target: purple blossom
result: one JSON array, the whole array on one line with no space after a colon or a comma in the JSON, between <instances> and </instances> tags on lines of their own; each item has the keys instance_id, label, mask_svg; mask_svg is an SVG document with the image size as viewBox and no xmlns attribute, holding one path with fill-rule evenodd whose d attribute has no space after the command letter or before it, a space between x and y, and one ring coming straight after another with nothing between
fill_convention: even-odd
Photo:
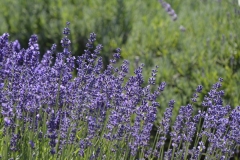
<instances>
[{"instance_id":1,"label":"purple blossom","mask_svg":"<svg viewBox=\"0 0 240 160\"><path fill-rule=\"evenodd\" d=\"M177 20L177 15L173 9L172 9L171 5L162 0L159 0L159 2L160 2L162 6L169 15L170 17L171 15L172 20L175 21Z\"/></svg>"},{"instance_id":2,"label":"purple blossom","mask_svg":"<svg viewBox=\"0 0 240 160\"><path fill-rule=\"evenodd\" d=\"M32 149L36 148L35 147L35 143L31 140L30 139L29 143Z\"/></svg>"},{"instance_id":3,"label":"purple blossom","mask_svg":"<svg viewBox=\"0 0 240 160\"><path fill-rule=\"evenodd\" d=\"M63 31L64 36L65 35L63 39L62 37L61 43L63 48L64 48L63 52L65 55L69 55L70 54L69 49L69 45L70 47L71 42L68 38L69 33L70 35L70 31L69 27L70 23L68 22L67 21L66 26Z\"/></svg>"},{"instance_id":4,"label":"purple blossom","mask_svg":"<svg viewBox=\"0 0 240 160\"><path fill-rule=\"evenodd\" d=\"M11 120L7 117L4 118L5 126L10 126L11 122Z\"/></svg>"},{"instance_id":5,"label":"purple blossom","mask_svg":"<svg viewBox=\"0 0 240 160\"><path fill-rule=\"evenodd\" d=\"M18 52L19 52L21 48L20 44L18 40L15 40L13 43L13 51Z\"/></svg>"}]
</instances>

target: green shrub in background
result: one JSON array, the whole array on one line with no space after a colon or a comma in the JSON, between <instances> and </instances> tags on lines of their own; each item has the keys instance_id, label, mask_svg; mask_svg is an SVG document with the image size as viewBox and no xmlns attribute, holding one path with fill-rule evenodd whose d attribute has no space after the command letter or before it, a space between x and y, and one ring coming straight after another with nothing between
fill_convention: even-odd
<instances>
[{"instance_id":1,"label":"green shrub in background","mask_svg":"<svg viewBox=\"0 0 240 160\"><path fill-rule=\"evenodd\" d=\"M114 1L110 0L75 0L69 1L55 0L51 1L45 0L44 1L40 0L26 1L21 0L19 1L1 1L0 4L2 7L0 10L1 14L0 19L2 25L0 29L2 31L7 31L11 34L11 38L17 38L23 42L22 45L27 48L29 34L36 33L41 41L40 46L51 47L52 43L60 44L59 40L62 36L59 31L61 30L61 26L65 24L66 21L70 21L76 23L71 28L72 34L70 38L73 44L78 44L75 48L72 44L71 49L73 53L83 54L86 42L90 32L95 32L102 38L97 40L103 42L104 48L104 57L106 61L114 49L118 47L117 45L126 43L128 35L131 30L131 11L130 6L125 7L126 4L119 0ZM41 50L42 53L48 49L46 48Z\"/></svg>"},{"instance_id":2,"label":"green shrub in background","mask_svg":"<svg viewBox=\"0 0 240 160\"><path fill-rule=\"evenodd\" d=\"M122 53L123 57L139 63L145 63L145 68L144 77L148 77L152 68L156 65L160 66L160 73L157 78L157 83L166 80L168 87L159 100L162 105L162 112L167 105L167 102L172 98L176 100L176 106L187 104L190 100L191 94L195 92L193 90L199 83L208 88L213 84L218 77L223 77L226 81L222 83L225 91L225 102L230 104L233 107L239 104L240 92L238 88L240 75L239 70L240 66L239 35L239 23L240 9L236 1L230 0L201 0L197 1L187 0L166 0L172 7L178 15L178 21L172 21L168 14L162 8L158 1L147 1L131 0L127 1L115 0L80 0L62 1L58 0L48 1L37 0L29 1L6 1L0 1L1 6L0 13L0 31L4 32L8 31L11 35L11 39L18 39L22 44L27 49L28 37L35 32L39 37L40 46L47 47L40 52L44 52L50 47L52 43L57 43L60 50L60 45L59 40L62 36L59 32L63 24L67 21L72 22L70 39L75 45L70 49L75 53L82 54L84 50L87 37L90 32L95 32L98 36L97 42L103 44L104 48L102 54L106 63L112 55L112 50L118 47L122 48ZM206 94L206 89L202 91ZM131 66L133 71L134 66Z\"/></svg>"},{"instance_id":3,"label":"green shrub in background","mask_svg":"<svg viewBox=\"0 0 240 160\"><path fill-rule=\"evenodd\" d=\"M238 27L239 23L240 9L236 1L180 1L177 0L173 1L168 1L178 15L178 20L173 22L169 16L163 10L160 12L161 6L153 2L146 2L149 6L139 5L140 10L137 15L141 15L137 25L134 25L138 22L133 22L133 28L127 44L123 47L123 53L133 53L142 58L138 61L143 61L150 68L157 64L160 66L159 83L163 80L168 83L168 90L163 94L170 95L177 100L178 106L187 104L193 92L192 88L198 84L202 84L210 87L214 80L220 76L224 77L228 81L223 84L225 91L226 102L234 106L239 103L240 93L238 88L240 75L239 68L240 70L239 31ZM162 103L167 99L163 98L161 101ZM233 99L228 98L233 95ZM145 9L148 7L152 9Z\"/></svg>"}]
</instances>

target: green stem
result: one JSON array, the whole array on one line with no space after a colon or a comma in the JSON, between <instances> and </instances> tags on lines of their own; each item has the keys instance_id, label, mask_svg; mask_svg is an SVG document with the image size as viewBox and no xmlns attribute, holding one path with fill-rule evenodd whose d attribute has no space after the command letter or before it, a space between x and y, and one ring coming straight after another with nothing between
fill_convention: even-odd
<instances>
[{"instance_id":1,"label":"green stem","mask_svg":"<svg viewBox=\"0 0 240 160\"><path fill-rule=\"evenodd\" d=\"M189 143L187 143L186 148L185 155L184 156L184 160L187 160L187 158L189 147Z\"/></svg>"},{"instance_id":2,"label":"green stem","mask_svg":"<svg viewBox=\"0 0 240 160\"><path fill-rule=\"evenodd\" d=\"M171 160L175 159L174 158L175 151L175 147L173 147L173 150Z\"/></svg>"}]
</instances>

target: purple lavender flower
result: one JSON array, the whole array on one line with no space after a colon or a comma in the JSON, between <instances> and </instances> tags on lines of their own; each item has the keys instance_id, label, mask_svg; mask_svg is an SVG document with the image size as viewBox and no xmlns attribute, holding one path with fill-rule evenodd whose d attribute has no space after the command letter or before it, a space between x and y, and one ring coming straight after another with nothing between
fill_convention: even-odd
<instances>
[{"instance_id":1,"label":"purple lavender flower","mask_svg":"<svg viewBox=\"0 0 240 160\"><path fill-rule=\"evenodd\" d=\"M159 2L160 2L162 6L165 10L171 17L173 21L176 21L177 19L177 15L173 9L172 9L170 4L167 3L162 0L159 0Z\"/></svg>"},{"instance_id":2,"label":"purple lavender flower","mask_svg":"<svg viewBox=\"0 0 240 160\"><path fill-rule=\"evenodd\" d=\"M7 126L5 127L10 126L11 122L9 118L7 117L4 118L5 126Z\"/></svg>"},{"instance_id":3,"label":"purple lavender flower","mask_svg":"<svg viewBox=\"0 0 240 160\"><path fill-rule=\"evenodd\" d=\"M169 130L172 114L173 109L175 101L173 100L171 100L168 105L169 105L169 106L164 113L163 119L161 120L160 125L158 128L158 131L157 131L160 137L156 145L156 149L160 149L163 145L164 147L165 142L167 138L166 137L169 132Z\"/></svg>"},{"instance_id":4,"label":"purple lavender flower","mask_svg":"<svg viewBox=\"0 0 240 160\"><path fill-rule=\"evenodd\" d=\"M36 148L35 147L35 143L31 140L30 139L29 143L32 149Z\"/></svg>"},{"instance_id":5,"label":"purple lavender flower","mask_svg":"<svg viewBox=\"0 0 240 160\"><path fill-rule=\"evenodd\" d=\"M0 38L0 47L1 49L5 47L6 45L7 47L8 41L9 34L8 33L4 33Z\"/></svg>"},{"instance_id":6,"label":"purple lavender flower","mask_svg":"<svg viewBox=\"0 0 240 160\"><path fill-rule=\"evenodd\" d=\"M159 91L163 91L166 85L165 81L164 83L163 81L158 88Z\"/></svg>"},{"instance_id":7,"label":"purple lavender flower","mask_svg":"<svg viewBox=\"0 0 240 160\"><path fill-rule=\"evenodd\" d=\"M62 46L64 49L63 53L66 55L69 55L70 53L68 50L71 43L71 42L68 38L69 33L70 35L70 31L69 27L70 23L68 21L66 24L66 28L64 28L63 33L65 36L66 37L62 38L61 42Z\"/></svg>"},{"instance_id":8,"label":"purple lavender flower","mask_svg":"<svg viewBox=\"0 0 240 160\"><path fill-rule=\"evenodd\" d=\"M19 52L21 48L20 44L18 40L15 40L13 43L13 51L18 52Z\"/></svg>"},{"instance_id":9,"label":"purple lavender flower","mask_svg":"<svg viewBox=\"0 0 240 160\"><path fill-rule=\"evenodd\" d=\"M12 134L10 142L10 150L13 151L17 151L18 147L17 149L17 143L19 138L17 134Z\"/></svg>"}]
</instances>

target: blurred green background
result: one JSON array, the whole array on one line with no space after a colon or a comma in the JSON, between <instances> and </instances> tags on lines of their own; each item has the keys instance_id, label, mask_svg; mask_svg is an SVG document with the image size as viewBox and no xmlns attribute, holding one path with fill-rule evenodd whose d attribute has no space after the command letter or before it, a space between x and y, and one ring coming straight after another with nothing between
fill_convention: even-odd
<instances>
[{"instance_id":1,"label":"blurred green background","mask_svg":"<svg viewBox=\"0 0 240 160\"><path fill-rule=\"evenodd\" d=\"M210 89L213 83L217 82L219 77L224 78L223 87L225 91L225 100L224 104L230 104L233 108L240 104L240 45L239 41L240 31L240 7L235 0L166 0L172 7L178 16L177 21L173 21L157 0L148 1L144 0L53 0L33 0L29 1L21 0L16 1L12 0L4 0L0 2L0 33L9 32L11 41L18 39L22 47L26 48L31 34L37 34L39 38L40 49L42 54L51 47L54 42L58 45L58 51L61 51L60 41L62 37L62 31L65 26L66 21L71 22L70 27L71 31L70 38L72 42L71 49L74 55L82 55L84 48L90 33L94 31L97 35L97 43L103 44L104 48L102 54L106 66L114 51L119 46L122 50L122 55L123 59L128 59L131 63L131 73L138 64L145 63L144 73L146 84L151 73L151 69L156 65L160 66L157 78L157 84L163 81L167 81L167 87L159 99L161 105L159 116L160 118L167 105L169 100L173 98L176 102L176 111L180 106L188 104L196 88L200 83L205 87L195 108L200 107L203 97Z\"/></svg>"}]
</instances>

